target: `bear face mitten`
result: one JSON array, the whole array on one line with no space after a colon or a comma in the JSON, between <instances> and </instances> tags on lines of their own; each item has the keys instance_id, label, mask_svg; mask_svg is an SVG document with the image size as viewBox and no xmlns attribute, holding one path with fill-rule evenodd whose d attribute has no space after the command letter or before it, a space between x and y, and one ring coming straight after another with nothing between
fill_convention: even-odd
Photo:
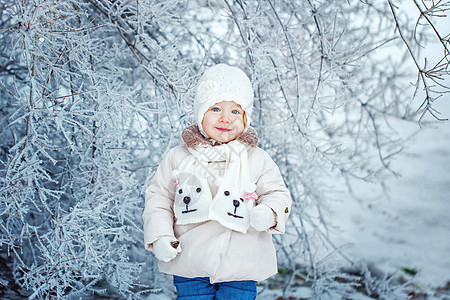
<instances>
[{"instance_id":1,"label":"bear face mitten","mask_svg":"<svg viewBox=\"0 0 450 300\"><path fill-rule=\"evenodd\" d=\"M175 181L175 188L174 211L177 224L181 225L202 222L208 220L209 208L209 204L211 201L211 193L206 178L192 174L179 174Z\"/></svg>"},{"instance_id":2,"label":"bear face mitten","mask_svg":"<svg viewBox=\"0 0 450 300\"><path fill-rule=\"evenodd\" d=\"M213 200L210 210L210 219L216 220L224 226L231 229L239 232L246 233L249 226L250 210L253 205L253 201L249 201L243 197L239 197L227 190L221 192L219 191Z\"/></svg>"}]
</instances>

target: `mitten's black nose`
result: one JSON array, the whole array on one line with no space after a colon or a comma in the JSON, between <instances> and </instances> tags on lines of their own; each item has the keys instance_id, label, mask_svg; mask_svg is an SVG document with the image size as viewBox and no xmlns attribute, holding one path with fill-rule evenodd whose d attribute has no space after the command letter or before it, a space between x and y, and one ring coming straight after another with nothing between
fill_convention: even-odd
<instances>
[{"instance_id":1,"label":"mitten's black nose","mask_svg":"<svg viewBox=\"0 0 450 300\"><path fill-rule=\"evenodd\" d=\"M187 197L184 197L183 201L186 205L190 203L190 199L191 200L189 196L185 196Z\"/></svg>"},{"instance_id":2,"label":"mitten's black nose","mask_svg":"<svg viewBox=\"0 0 450 300\"><path fill-rule=\"evenodd\" d=\"M238 200L233 200L233 204L235 208L236 206L236 208L239 207L240 203Z\"/></svg>"}]
</instances>

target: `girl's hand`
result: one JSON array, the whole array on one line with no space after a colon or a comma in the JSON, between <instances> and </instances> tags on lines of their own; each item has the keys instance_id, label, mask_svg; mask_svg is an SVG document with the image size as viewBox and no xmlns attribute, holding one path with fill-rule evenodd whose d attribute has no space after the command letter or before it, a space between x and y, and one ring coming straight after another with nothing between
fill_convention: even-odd
<instances>
[{"instance_id":1,"label":"girl's hand","mask_svg":"<svg viewBox=\"0 0 450 300\"><path fill-rule=\"evenodd\" d=\"M153 243L153 251L157 259L166 262L168 262L175 258L181 251L181 246L179 245L179 241L174 237L173 237L166 236L159 239Z\"/></svg>"},{"instance_id":2,"label":"girl's hand","mask_svg":"<svg viewBox=\"0 0 450 300\"><path fill-rule=\"evenodd\" d=\"M262 204L259 204L252 209L250 213L250 223L251 227L252 227L258 231L264 231L276 225L276 216L272 209L266 205Z\"/></svg>"}]
</instances>

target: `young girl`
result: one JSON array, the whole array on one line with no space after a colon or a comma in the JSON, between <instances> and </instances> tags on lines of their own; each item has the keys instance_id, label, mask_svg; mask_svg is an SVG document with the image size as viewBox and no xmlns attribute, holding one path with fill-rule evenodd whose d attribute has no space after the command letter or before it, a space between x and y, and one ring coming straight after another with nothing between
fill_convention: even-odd
<instances>
[{"instance_id":1,"label":"young girl","mask_svg":"<svg viewBox=\"0 0 450 300\"><path fill-rule=\"evenodd\" d=\"M284 233L286 221L290 213L291 198L277 166L265 151L257 147L258 139L255 130L249 126L253 102L253 90L249 79L241 69L223 64L218 64L206 70L199 81L194 102L195 124L188 127L182 133L184 144L171 149L158 168L145 194L144 227L145 248L152 251L159 260L159 268L161 272L173 275L178 299L256 299L256 282L264 280L277 273L276 254L271 235Z\"/></svg>"}]
</instances>

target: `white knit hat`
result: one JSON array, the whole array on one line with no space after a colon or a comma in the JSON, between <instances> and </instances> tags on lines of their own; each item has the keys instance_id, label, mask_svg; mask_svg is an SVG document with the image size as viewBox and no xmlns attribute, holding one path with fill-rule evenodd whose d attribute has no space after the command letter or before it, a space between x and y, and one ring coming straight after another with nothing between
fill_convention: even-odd
<instances>
[{"instance_id":1,"label":"white knit hat","mask_svg":"<svg viewBox=\"0 0 450 300\"><path fill-rule=\"evenodd\" d=\"M245 131L250 124L253 105L253 96L254 92L250 81L246 74L241 69L224 64L218 64L207 69L199 80L194 101L194 112L196 119L196 121L201 133L205 136L207 136L202 127L202 123L204 116L208 109L216 103L224 101L233 101L241 106L241 108L245 111L246 121L247 119Z\"/></svg>"}]
</instances>

